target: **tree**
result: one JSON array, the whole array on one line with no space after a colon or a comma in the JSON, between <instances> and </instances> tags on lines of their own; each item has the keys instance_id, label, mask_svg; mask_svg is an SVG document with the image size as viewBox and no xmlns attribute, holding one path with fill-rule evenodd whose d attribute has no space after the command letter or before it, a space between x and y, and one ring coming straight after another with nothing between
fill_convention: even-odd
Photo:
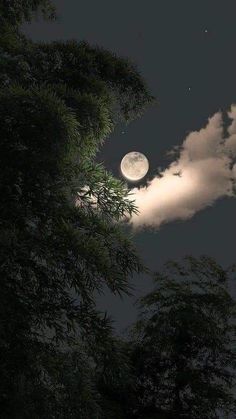
<instances>
[{"instance_id":1,"label":"tree","mask_svg":"<svg viewBox=\"0 0 236 419\"><path fill-rule=\"evenodd\" d=\"M220 418L220 413L235 412L235 400L234 395L236 358L235 347L235 311L236 305L227 288L228 274L215 261L207 257L196 258L186 257L183 263L168 262L163 271L155 275L156 288L152 292L141 299L141 312L139 321L135 325L133 343L134 347L132 355L133 363L137 375L136 388L138 402L134 409L134 417L141 418L185 418L192 419L196 418L207 419Z\"/></svg>"},{"instance_id":2,"label":"tree","mask_svg":"<svg viewBox=\"0 0 236 419\"><path fill-rule=\"evenodd\" d=\"M100 402L101 409L103 413L103 419L127 419L130 415L131 412L130 407L134 394L134 378L130 361L128 341L109 335L102 344L97 352L96 359L96 364L97 366L95 370L96 387L100 395L101 395Z\"/></svg>"},{"instance_id":3,"label":"tree","mask_svg":"<svg viewBox=\"0 0 236 419\"><path fill-rule=\"evenodd\" d=\"M20 24L25 20L30 22L36 13L41 13L45 18L54 19L55 17L55 8L50 0L0 0L0 12L1 22L8 22L13 25L16 26Z\"/></svg>"},{"instance_id":4,"label":"tree","mask_svg":"<svg viewBox=\"0 0 236 419\"><path fill-rule=\"evenodd\" d=\"M128 188L104 169L103 165L96 163L95 156L100 146L121 118L128 121L141 114L152 99L141 77L131 63L99 48L92 48L86 43L69 43L35 44L19 33L19 24L40 7L48 11L49 1L8 2L3 0L0 4L1 21L0 56L0 192L2 198L0 204L1 219L0 228L0 311L1 333L0 349L2 354L0 364L2 417L9 418L45 417L45 411L48 418L78 417L78 409L70 410L66 403L79 371L84 371L89 383L95 361L91 348L98 347L110 334L109 321L95 309L94 291L101 292L105 284L115 293L128 292L128 280L130 275L143 269L132 243L124 229L118 222L128 213L135 211L135 206L128 198ZM69 355L63 355L69 347L74 355L70 357L71 369L78 362L75 372L67 375L59 374L59 365L67 365ZM80 353L75 349L80 343L88 357L88 367L82 363ZM93 391L88 390L86 406L95 406L92 399ZM85 400L82 394L76 405L85 406ZM88 409L87 418L91 418L93 414ZM67 406L67 413L61 408Z\"/></svg>"}]
</instances>

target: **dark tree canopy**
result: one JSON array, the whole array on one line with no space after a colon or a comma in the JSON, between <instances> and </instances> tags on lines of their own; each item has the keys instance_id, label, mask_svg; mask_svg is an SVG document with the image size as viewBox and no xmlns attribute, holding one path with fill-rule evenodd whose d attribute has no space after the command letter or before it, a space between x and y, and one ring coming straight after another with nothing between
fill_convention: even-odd
<instances>
[{"instance_id":1,"label":"dark tree canopy","mask_svg":"<svg viewBox=\"0 0 236 419\"><path fill-rule=\"evenodd\" d=\"M101 370L103 346L107 340L115 348L109 319L102 313L97 312L94 297L94 292L101 292L105 285L113 292L120 294L129 292L129 276L144 269L128 235L118 221L136 209L129 199L127 187L94 161L97 151L120 119L129 120L140 115L152 99L140 75L132 64L103 49L74 41L48 44L32 43L18 31L23 19L30 20L35 12L52 13L51 3L47 1L1 1L0 6L0 122L0 211L1 215L0 228L0 309L1 335L0 350L1 390L0 394L1 414L3 418L99 418L101 413L101 396L95 386L96 379L95 369Z\"/></svg>"},{"instance_id":2,"label":"dark tree canopy","mask_svg":"<svg viewBox=\"0 0 236 419\"><path fill-rule=\"evenodd\" d=\"M230 295L227 286L227 273L212 259L205 257L198 259L187 257L183 263L171 262L167 263L164 270L155 276L156 289L141 300L141 314L134 331L134 337L133 362L136 369L137 381L137 395L139 402L135 405L137 418L184 418L193 419L197 418L206 419L221 418L222 413L235 412L235 399L234 395L235 381L236 356L234 343L236 334L235 321L235 314L236 304Z\"/></svg>"},{"instance_id":3,"label":"dark tree canopy","mask_svg":"<svg viewBox=\"0 0 236 419\"><path fill-rule=\"evenodd\" d=\"M50 0L0 0L0 16L2 20L11 24L17 26L25 20L30 22L36 13L40 13L46 18L52 19L55 18L55 8Z\"/></svg>"}]
</instances>

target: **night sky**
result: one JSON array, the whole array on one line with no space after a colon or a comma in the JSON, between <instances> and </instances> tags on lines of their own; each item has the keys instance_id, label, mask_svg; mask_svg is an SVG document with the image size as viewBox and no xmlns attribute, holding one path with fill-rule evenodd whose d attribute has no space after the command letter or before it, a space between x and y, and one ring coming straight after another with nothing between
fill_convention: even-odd
<instances>
[{"instance_id":1,"label":"night sky","mask_svg":"<svg viewBox=\"0 0 236 419\"><path fill-rule=\"evenodd\" d=\"M140 0L96 1L61 0L54 2L57 8L59 19L57 23L47 23L40 21L24 27L24 32L34 40L45 41L75 39L79 41L85 40L92 44L104 47L121 56L127 57L133 61L145 79L151 92L157 99L158 105L148 109L143 117L127 126L118 126L101 150L98 159L104 162L105 167L116 175L120 176L119 168L120 162L125 153L133 150L143 152L149 160L150 168L148 178L152 179L158 167L164 168L170 163L166 153L176 145L181 145L184 139L189 132L198 130L205 126L209 117L220 110L226 112L236 100L236 4L235 0L163 1L151 0L145 2ZM154 231L141 231L135 235L135 241L143 259L149 268L156 271L167 259L180 258L188 254L195 256L206 254L213 257L225 267L235 262L236 210L236 199L226 198L217 201L214 205L199 212L188 221L174 221L163 225ZM105 292L104 296L99 299L99 307L113 316L116 321L117 329L121 330L133 321L136 313L133 302L136 298L149 290L152 284L145 275L134 279L136 297L120 299Z\"/></svg>"}]
</instances>

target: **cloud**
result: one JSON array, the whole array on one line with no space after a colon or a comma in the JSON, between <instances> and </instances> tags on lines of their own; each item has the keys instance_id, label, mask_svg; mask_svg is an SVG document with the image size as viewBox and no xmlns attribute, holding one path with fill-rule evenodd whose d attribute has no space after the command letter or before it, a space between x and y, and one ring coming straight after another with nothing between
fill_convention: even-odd
<instances>
[{"instance_id":1,"label":"cloud","mask_svg":"<svg viewBox=\"0 0 236 419\"><path fill-rule=\"evenodd\" d=\"M225 136L225 132L222 113L218 112L209 119L207 125L201 130L190 133L183 142L179 152L179 157L160 173L161 177L155 177L150 181L146 187L132 189L130 199L134 199L139 211L139 215L133 215L130 221L134 227L141 227L145 226L158 228L162 224L178 219L183 220L191 218L194 214L204 208L213 204L217 199L228 196L233 196L233 179L236 180L236 105L233 105L228 115L231 120Z\"/></svg>"}]
</instances>

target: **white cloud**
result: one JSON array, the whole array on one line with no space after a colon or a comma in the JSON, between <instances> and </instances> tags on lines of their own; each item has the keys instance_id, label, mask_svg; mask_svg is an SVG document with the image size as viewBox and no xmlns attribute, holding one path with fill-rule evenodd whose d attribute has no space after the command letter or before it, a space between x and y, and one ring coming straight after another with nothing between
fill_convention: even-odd
<instances>
[{"instance_id":1,"label":"white cloud","mask_svg":"<svg viewBox=\"0 0 236 419\"><path fill-rule=\"evenodd\" d=\"M178 159L170 164L169 167L160 173L161 177L155 177L148 183L147 187L132 189L131 199L135 199L136 204L139 210L139 215L133 215L130 221L134 227L139 227L146 226L158 228L162 223L166 223L178 219L187 219L191 217L197 212L202 209L213 204L218 199L227 196L233 196L233 185L232 178L236 179L236 164L234 164L236 156L236 105L233 105L228 115L231 119L231 123L228 128L226 138L224 135L222 112L217 113L209 119L206 127L197 132L190 133L184 141L181 148ZM173 175L178 172L180 175Z\"/></svg>"}]
</instances>

